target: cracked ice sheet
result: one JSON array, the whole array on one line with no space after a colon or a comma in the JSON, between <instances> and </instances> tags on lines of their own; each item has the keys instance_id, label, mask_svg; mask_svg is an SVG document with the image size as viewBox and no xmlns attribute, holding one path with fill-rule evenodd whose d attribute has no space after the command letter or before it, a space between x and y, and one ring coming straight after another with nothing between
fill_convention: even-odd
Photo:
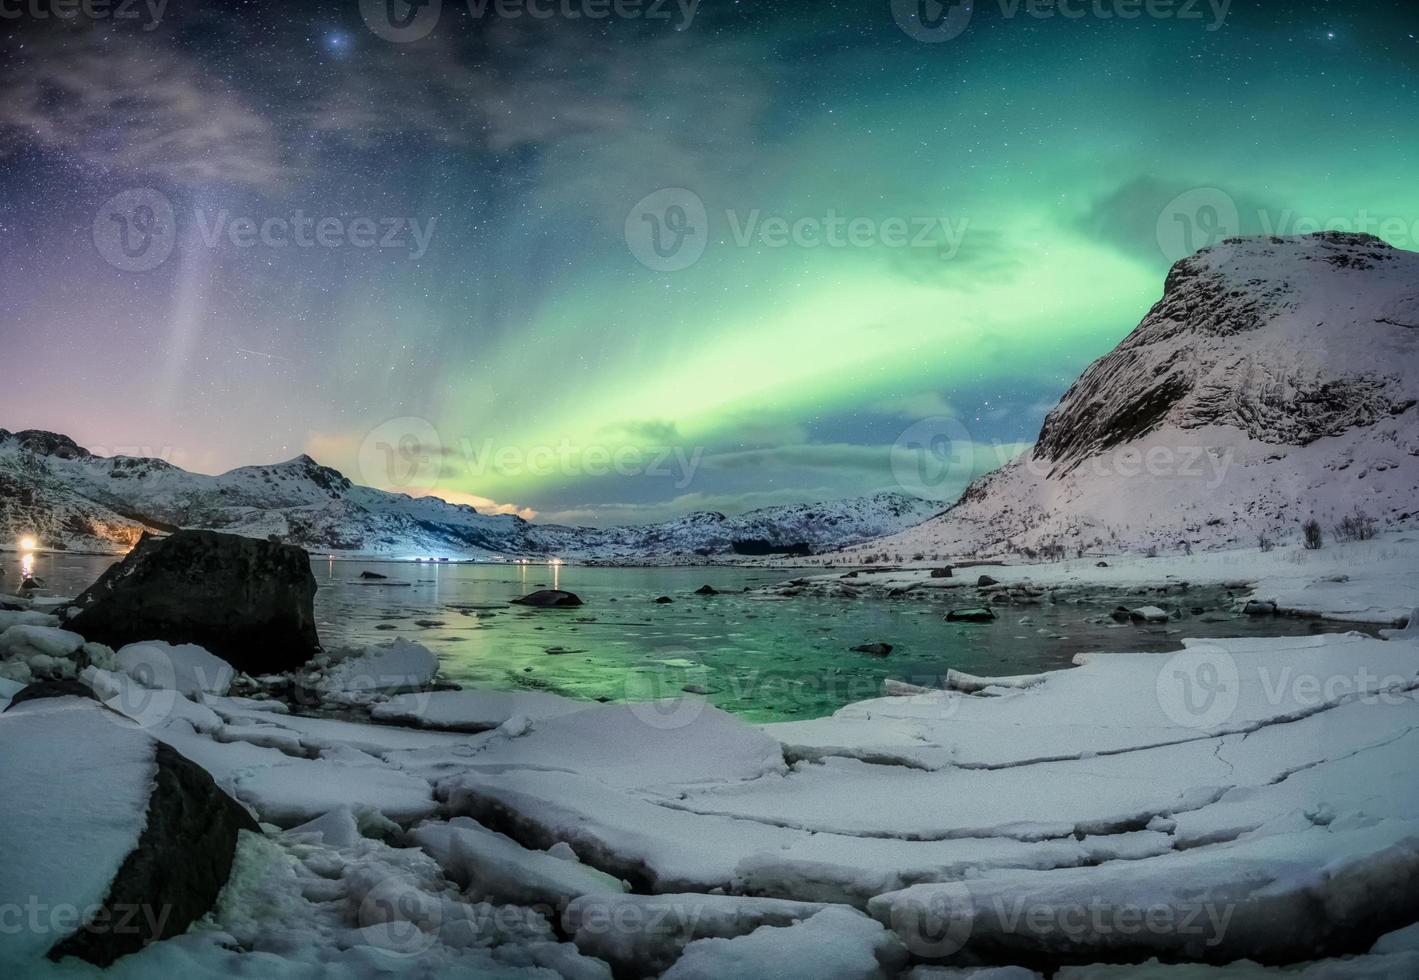
<instances>
[{"instance_id":1,"label":"cracked ice sheet","mask_svg":"<svg viewBox=\"0 0 1419 980\"><path fill-rule=\"evenodd\" d=\"M1050 868L1075 866L1110 859L1136 859L1164 852L1172 846L1167 834L1148 832L1025 843L1004 838L916 841L814 834L759 823L671 810L590 778L558 772L514 771L463 774L440 783L439 794L452 812L470 815L484 824L504 829L526 844L543 848L565 840L586 863L660 893L726 890L811 901L864 905L871 896L912 883L956 878L992 867Z\"/></svg>"},{"instance_id":2,"label":"cracked ice sheet","mask_svg":"<svg viewBox=\"0 0 1419 980\"><path fill-rule=\"evenodd\" d=\"M764 725L763 730L783 743L790 759L840 756L933 769L951 766L991 767L1119 752L1253 728L1267 721L1309 711L1356 693L1414 683L1419 676L1419 656L1414 645L1380 640L1354 633L1308 637L1183 640L1183 652L1080 655L1080 666L1048 673L1041 684L991 697L948 692L876 699L846 706L829 718ZM1236 684L1234 709L1214 716L1190 713L1188 697L1197 695L1196 684L1234 667Z\"/></svg>"},{"instance_id":3,"label":"cracked ice sheet","mask_svg":"<svg viewBox=\"0 0 1419 980\"><path fill-rule=\"evenodd\" d=\"M1041 872L1002 871L965 882L920 885L873 898L868 911L881 922L893 924L908 946L923 956L949 955L963 948L985 957L1062 956L1085 961L1146 953L1220 962L1251 958L1285 963L1311 959L1333 948L1374 939L1413 920L1419 912L1419 821L1354 818L1293 833L1256 837L1164 855L1143 862Z\"/></svg>"},{"instance_id":4,"label":"cracked ice sheet","mask_svg":"<svg viewBox=\"0 0 1419 980\"><path fill-rule=\"evenodd\" d=\"M610 786L630 788L674 787L745 780L786 770L781 748L775 740L697 697L673 702L599 705L569 714L532 722L529 733L509 738L496 732L473 744L476 754L461 754L456 760L461 768L551 770L591 777ZM438 757L409 758L409 764L436 764Z\"/></svg>"},{"instance_id":5,"label":"cracked ice sheet","mask_svg":"<svg viewBox=\"0 0 1419 980\"><path fill-rule=\"evenodd\" d=\"M1233 786L1263 786L1296 770L1343 757L1402 736L1419 725L1419 699L1395 695L1392 703L1347 702L1292 721L1267 726L1249 735L1236 734L1113 755L988 770L977 769L925 771L832 757L821 763L798 763L786 777L770 776L749 782L688 790L679 799L659 801L664 806L812 831L916 839L1005 836L1023 840L1139 829L1155 816L1185 813L1206 807Z\"/></svg>"}]
</instances>

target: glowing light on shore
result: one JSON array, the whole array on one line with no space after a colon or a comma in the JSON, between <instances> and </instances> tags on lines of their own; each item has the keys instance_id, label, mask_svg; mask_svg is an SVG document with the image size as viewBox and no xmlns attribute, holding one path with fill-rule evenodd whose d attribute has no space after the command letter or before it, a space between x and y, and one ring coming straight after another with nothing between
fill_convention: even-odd
<instances>
[{"instance_id":1,"label":"glowing light on shore","mask_svg":"<svg viewBox=\"0 0 1419 980\"><path fill-rule=\"evenodd\" d=\"M21 552L29 553L37 550L37 542L35 538L31 536L25 536L19 540L18 545Z\"/></svg>"}]
</instances>

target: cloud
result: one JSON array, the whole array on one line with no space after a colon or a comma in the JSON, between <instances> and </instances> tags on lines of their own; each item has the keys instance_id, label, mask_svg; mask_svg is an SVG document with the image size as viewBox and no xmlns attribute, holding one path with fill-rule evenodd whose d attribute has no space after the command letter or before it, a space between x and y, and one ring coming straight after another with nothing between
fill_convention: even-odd
<instances>
[{"instance_id":1,"label":"cloud","mask_svg":"<svg viewBox=\"0 0 1419 980\"><path fill-rule=\"evenodd\" d=\"M871 411L904 419L915 420L933 417L959 417L959 411L937 391L926 391L904 397L880 401L867 407Z\"/></svg>"},{"instance_id":2,"label":"cloud","mask_svg":"<svg viewBox=\"0 0 1419 980\"><path fill-rule=\"evenodd\" d=\"M91 28L28 35L25 44L8 50L0 77L0 153L34 145L73 154L90 165L131 174L151 175L186 186L218 182L268 189L281 185L285 171L272 124L235 93L174 48L150 36L126 34L120 42L106 44L103 29Z\"/></svg>"},{"instance_id":3,"label":"cloud","mask_svg":"<svg viewBox=\"0 0 1419 980\"><path fill-rule=\"evenodd\" d=\"M713 493L691 492L660 502L613 502L602 504L586 504L541 514L543 520L561 524L582 524L596 526L655 523L675 519L689 513L708 511L734 515L769 506L813 503L843 498L844 492L831 487L822 486L741 493Z\"/></svg>"},{"instance_id":4,"label":"cloud","mask_svg":"<svg viewBox=\"0 0 1419 980\"><path fill-rule=\"evenodd\" d=\"M443 500L452 504L462 504L474 507L479 513L488 514L515 515L530 521L538 516L538 512L532 508L508 503L499 503L489 498L478 495L445 488L436 489L410 494L416 497L431 497ZM403 492L396 490L391 492Z\"/></svg>"},{"instance_id":5,"label":"cloud","mask_svg":"<svg viewBox=\"0 0 1419 980\"><path fill-rule=\"evenodd\" d=\"M1186 192L1210 186L1205 182L1194 182L1143 175L1124 182L1098 199L1074 221L1075 229L1088 237L1106 244L1131 257L1166 264L1166 257L1159 242L1160 221L1166 222L1168 205ZM1270 210L1264 202L1245 195L1226 192L1237 207L1241 219L1240 234L1256 234L1262 230L1255 216Z\"/></svg>"}]
</instances>

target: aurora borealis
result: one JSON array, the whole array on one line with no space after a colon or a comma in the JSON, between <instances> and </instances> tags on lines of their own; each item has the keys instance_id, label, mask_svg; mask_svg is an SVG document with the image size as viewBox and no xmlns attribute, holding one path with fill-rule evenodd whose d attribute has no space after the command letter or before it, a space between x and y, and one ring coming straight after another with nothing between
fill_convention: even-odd
<instances>
[{"instance_id":1,"label":"aurora borealis","mask_svg":"<svg viewBox=\"0 0 1419 980\"><path fill-rule=\"evenodd\" d=\"M0 426L62 430L96 451L156 455L207 472L308 453L359 480L405 488L367 464L372 432L389 443L432 429L412 451L436 462L435 493L561 521L613 524L893 489L892 443L919 419L952 415L978 444L973 470L996 464L1032 439L1046 410L1086 364L1118 343L1159 295L1169 262L1218 231L1293 233L1331 226L1376 232L1401 248L1419 248L1418 14L1411 3L1235 1L1225 10L1199 3L1200 18L1121 15L1141 3L979 4L959 36L928 44L897 25L901 4L715 2L663 19L571 16L585 4L547 4L548 18L446 2L425 37L390 41L368 25L369 4L169 3L156 20L35 17L32 5L6 7L0 123L0 321L4 344ZM172 251L152 269L124 269L105 253L106 202L137 188L172 206ZM636 228L671 236L682 212L636 215L637 203L669 187L704 251L682 269L648 268ZM647 474L639 463L667 446L696 461L693 473Z\"/></svg>"}]
</instances>

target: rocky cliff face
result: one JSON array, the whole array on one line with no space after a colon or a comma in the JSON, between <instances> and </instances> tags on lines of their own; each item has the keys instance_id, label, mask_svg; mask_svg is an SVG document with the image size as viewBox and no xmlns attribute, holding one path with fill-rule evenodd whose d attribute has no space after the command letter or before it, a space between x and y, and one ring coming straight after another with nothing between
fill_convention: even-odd
<instances>
[{"instance_id":1,"label":"rocky cliff face","mask_svg":"<svg viewBox=\"0 0 1419 980\"><path fill-rule=\"evenodd\" d=\"M1328 525L1359 508L1382 523L1419 517L1419 258L1368 235L1324 233L1310 236L1232 239L1178 262L1167 277L1163 296L1128 338L1089 367L1048 415L1033 450L973 484L949 512L884 544L890 552L993 553L1058 544L1068 548L1212 546L1255 543L1259 535L1285 535L1311 516Z\"/></svg>"}]
</instances>

